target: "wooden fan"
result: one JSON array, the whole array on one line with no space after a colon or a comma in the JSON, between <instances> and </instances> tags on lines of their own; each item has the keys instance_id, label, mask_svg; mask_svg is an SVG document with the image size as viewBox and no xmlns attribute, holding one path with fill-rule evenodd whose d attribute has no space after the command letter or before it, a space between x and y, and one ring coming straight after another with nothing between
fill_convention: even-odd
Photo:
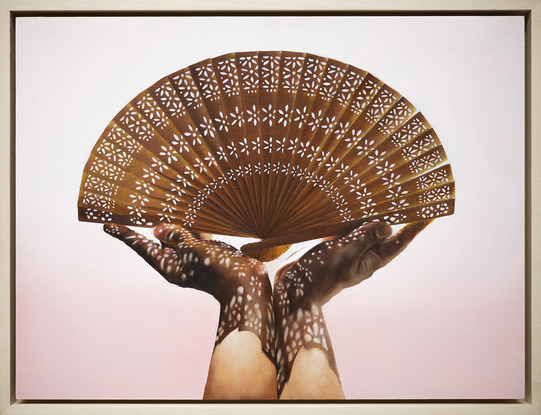
<instances>
[{"instance_id":1,"label":"wooden fan","mask_svg":"<svg viewBox=\"0 0 541 415\"><path fill-rule=\"evenodd\" d=\"M79 220L94 222L112 222L153 228L160 222L177 223L195 232L259 238L261 242L245 245L241 250L257 259L268 261L280 256L293 243L345 233L367 221L380 220L394 225L453 214L454 208L454 180L442 145L427 120L401 95L368 72L338 61L304 53L286 52L246 52L229 54L200 62L165 77L138 95L113 118L97 142L84 169L78 202Z\"/></svg>"}]
</instances>

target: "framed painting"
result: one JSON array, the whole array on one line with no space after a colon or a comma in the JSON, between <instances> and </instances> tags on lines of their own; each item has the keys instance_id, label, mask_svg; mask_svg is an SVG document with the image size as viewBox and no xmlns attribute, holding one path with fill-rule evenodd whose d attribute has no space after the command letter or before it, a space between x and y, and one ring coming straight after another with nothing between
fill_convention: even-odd
<instances>
[{"instance_id":1,"label":"framed painting","mask_svg":"<svg viewBox=\"0 0 541 415\"><path fill-rule=\"evenodd\" d=\"M79 3L86 9L58 9L59 3L2 2L3 54L10 57L2 69L3 95L2 168L3 191L2 218L2 331L2 379L1 414L69 411L79 413L138 411L200 413L287 410L293 413L366 410L370 413L540 413L535 362L539 271L536 209L539 127L538 83L539 1L501 2L497 14L491 2L428 6L411 1L398 10L383 2L378 10L363 4L336 7L298 2L294 10L231 3L227 12L208 5L186 3L181 10L171 10L166 3L153 2L142 9L122 8L118 14L107 4ZM201 61L230 53L258 50L304 52L343 62L369 72L403 95L425 115L443 143L457 185L455 214L437 219L414 239L406 251L365 281L340 293L323 307L345 401L201 402L215 340L219 306L209 294L172 286L122 244L102 232L101 225L77 221L77 201L84 165L105 127L131 99L163 77ZM286 258L267 263L271 280ZM222 238L239 248L245 241L234 238ZM151 238L149 230L138 230Z\"/></svg>"}]
</instances>

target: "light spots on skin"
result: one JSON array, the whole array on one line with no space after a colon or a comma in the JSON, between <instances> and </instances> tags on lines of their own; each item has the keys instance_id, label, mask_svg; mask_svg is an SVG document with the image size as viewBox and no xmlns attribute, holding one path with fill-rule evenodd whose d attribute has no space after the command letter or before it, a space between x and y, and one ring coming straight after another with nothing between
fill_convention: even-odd
<instances>
[{"instance_id":1,"label":"light spots on skin","mask_svg":"<svg viewBox=\"0 0 541 415\"><path fill-rule=\"evenodd\" d=\"M331 367L337 373L336 365L326 325L321 309L326 293L320 293L320 286L332 291L333 284L337 285L339 272L329 268L332 263L340 263L337 258L351 243L364 242L353 246L360 246L358 256L362 255L366 246L366 233L364 229L360 228L341 238L323 242L311 250L296 262L290 265L275 281L274 294L278 338L277 349L277 376L279 395L288 379L291 369L298 352L303 347L307 349L316 347L324 352Z\"/></svg>"},{"instance_id":2,"label":"light spots on skin","mask_svg":"<svg viewBox=\"0 0 541 415\"><path fill-rule=\"evenodd\" d=\"M225 337L234 330L249 330L261 339L263 351L271 361L275 361L275 334L272 289L265 266L257 260L245 256L232 246L220 241L198 239L185 229L173 224L162 224L155 229L155 236L162 241L161 245L132 231L123 225L107 224L103 230L126 243L162 274L167 281L182 287L191 287L211 294L220 302L220 321L216 336L216 345L222 342ZM269 311L262 314L263 308Z\"/></svg>"},{"instance_id":3,"label":"light spots on skin","mask_svg":"<svg viewBox=\"0 0 541 415\"><path fill-rule=\"evenodd\" d=\"M309 310L299 308L295 312L287 310L287 314L283 314L277 318L277 332L282 334L278 336L277 359L277 378L279 393L282 391L285 384L289 378L289 374L299 350L303 347L307 349L316 347L322 350L326 355L331 366L337 371L332 351L328 347L329 342L327 338L328 334L323 316L319 307L312 305Z\"/></svg>"},{"instance_id":4,"label":"light spots on skin","mask_svg":"<svg viewBox=\"0 0 541 415\"><path fill-rule=\"evenodd\" d=\"M278 385L280 392L288 379L290 371L300 347L309 348L317 347L325 353L332 368L336 371L333 352L321 309L323 300L318 289L322 284L327 292L333 281L340 281L338 274L329 264L340 263L340 255L349 244L354 243L358 246L369 246L365 230L360 228L343 237L321 243L288 268L276 282L273 297L265 266L253 258L247 257L230 245L217 241L199 240L186 230L174 225L161 225L160 235L165 242L161 246L121 225L107 224L106 232L122 240L140 254L170 282L185 287L190 287L211 293L220 303L220 321L216 336L216 345L220 344L233 330L249 330L261 339L263 352L272 360L277 359ZM277 322L276 329L274 323L275 315Z\"/></svg>"}]
</instances>

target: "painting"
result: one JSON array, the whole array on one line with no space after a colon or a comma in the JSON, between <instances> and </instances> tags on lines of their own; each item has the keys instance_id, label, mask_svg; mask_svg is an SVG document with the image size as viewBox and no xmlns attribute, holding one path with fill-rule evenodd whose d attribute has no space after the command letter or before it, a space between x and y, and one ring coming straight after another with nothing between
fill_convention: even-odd
<instances>
[{"instance_id":1,"label":"painting","mask_svg":"<svg viewBox=\"0 0 541 415\"><path fill-rule=\"evenodd\" d=\"M522 17L351 17L19 18L17 22L17 314L17 399L100 399L197 400L203 397L214 347L220 306L208 293L172 285L127 247L107 235L98 224L78 221L77 204L83 169L93 147L113 117L139 93L167 75L208 58L240 51L294 50L335 59L369 72L399 92L424 114L438 134L450 162L457 185L455 214L438 218L412 240L406 250L370 278L339 293L322 307L344 398L352 400L397 399L520 399L524 397L524 63L523 22ZM267 265L272 284L278 269L291 257L289 252ZM291 250L298 257L317 242L308 242ZM238 238L221 238L239 248L247 242ZM151 229L135 229L148 239L155 239Z\"/></svg>"}]
</instances>

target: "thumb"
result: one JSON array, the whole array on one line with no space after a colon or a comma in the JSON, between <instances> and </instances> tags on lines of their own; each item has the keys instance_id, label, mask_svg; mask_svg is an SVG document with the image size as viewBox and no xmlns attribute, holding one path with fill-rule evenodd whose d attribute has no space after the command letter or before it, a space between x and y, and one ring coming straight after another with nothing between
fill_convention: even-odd
<instances>
[{"instance_id":1,"label":"thumb","mask_svg":"<svg viewBox=\"0 0 541 415\"><path fill-rule=\"evenodd\" d=\"M381 222L376 221L365 224L346 235L343 239L357 240L361 241L366 244L367 248L389 237L392 233L392 228L388 224Z\"/></svg>"},{"instance_id":2,"label":"thumb","mask_svg":"<svg viewBox=\"0 0 541 415\"><path fill-rule=\"evenodd\" d=\"M370 250L379 257L381 261L381 267L387 264L406 248L413 239L433 221L429 220L427 221L413 222L406 225L395 234L382 241L382 242L374 245Z\"/></svg>"},{"instance_id":3,"label":"thumb","mask_svg":"<svg viewBox=\"0 0 541 415\"><path fill-rule=\"evenodd\" d=\"M334 250L332 254L335 260L340 262L347 261L345 262L356 261L365 252L369 250L383 240L387 238L392 234L392 227L382 222L371 222L365 224L346 235L331 242L327 242L327 247L337 246L339 248Z\"/></svg>"},{"instance_id":4,"label":"thumb","mask_svg":"<svg viewBox=\"0 0 541 415\"><path fill-rule=\"evenodd\" d=\"M160 224L155 228L154 232L154 236L162 242L162 243L172 245L180 248L184 248L191 247L196 244L200 242L193 234L184 228L178 225L172 224Z\"/></svg>"}]
</instances>

